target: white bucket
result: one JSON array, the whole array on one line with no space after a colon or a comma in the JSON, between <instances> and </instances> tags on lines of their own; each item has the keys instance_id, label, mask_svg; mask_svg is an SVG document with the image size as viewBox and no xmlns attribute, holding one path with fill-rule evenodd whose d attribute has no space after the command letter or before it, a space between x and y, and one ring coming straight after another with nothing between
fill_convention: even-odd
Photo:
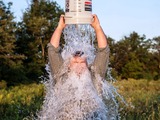
<instances>
[{"instance_id":1,"label":"white bucket","mask_svg":"<svg viewBox=\"0 0 160 120\"><path fill-rule=\"evenodd\" d=\"M92 0L65 0L65 23L68 24L91 24L92 20Z\"/></svg>"}]
</instances>

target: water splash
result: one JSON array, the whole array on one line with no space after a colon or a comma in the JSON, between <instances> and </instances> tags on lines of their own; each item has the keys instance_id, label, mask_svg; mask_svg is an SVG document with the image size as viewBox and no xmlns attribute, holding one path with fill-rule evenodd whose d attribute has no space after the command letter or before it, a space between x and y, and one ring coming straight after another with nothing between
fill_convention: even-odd
<instances>
[{"instance_id":1,"label":"water splash","mask_svg":"<svg viewBox=\"0 0 160 120\"><path fill-rule=\"evenodd\" d=\"M74 52L77 51L83 51L85 55L87 58L88 65L89 63L90 65L93 61L95 57L95 47L94 49L95 34L94 29L89 25L67 25L63 32L64 36L65 43L62 54L63 59L65 60L71 57Z\"/></svg>"},{"instance_id":2,"label":"water splash","mask_svg":"<svg viewBox=\"0 0 160 120\"><path fill-rule=\"evenodd\" d=\"M93 83L93 78L89 70L87 69L79 76L73 71L69 72L67 71L68 61L74 52L79 50L84 52L87 57L87 61L90 65L92 63L95 57L95 49L94 44L95 37L94 30L88 25L69 25L64 29L64 34L65 44L62 52L62 56L65 61L63 67L59 76L59 80L55 85L54 79L51 74L50 67L48 64L45 69L49 72L49 79L45 80L44 84L46 89L46 93L42 109L38 114L38 119L43 120L77 120L75 119L82 120L115 120L119 119L118 107L118 103L116 99L117 96L120 96L115 88L110 83L103 79L96 73L95 78L96 83Z\"/></svg>"}]
</instances>

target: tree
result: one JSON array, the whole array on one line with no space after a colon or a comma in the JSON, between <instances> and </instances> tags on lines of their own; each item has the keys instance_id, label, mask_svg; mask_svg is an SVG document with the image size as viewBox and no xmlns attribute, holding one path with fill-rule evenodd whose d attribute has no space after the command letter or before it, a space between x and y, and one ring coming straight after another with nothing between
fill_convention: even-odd
<instances>
[{"instance_id":1,"label":"tree","mask_svg":"<svg viewBox=\"0 0 160 120\"><path fill-rule=\"evenodd\" d=\"M160 36L158 37L156 37L151 40L152 42L152 49L150 50L151 58L150 62L151 61L149 64L149 66L148 66L151 72L154 77L155 81L156 80L160 79Z\"/></svg>"},{"instance_id":2,"label":"tree","mask_svg":"<svg viewBox=\"0 0 160 120\"><path fill-rule=\"evenodd\" d=\"M30 79L37 80L38 78L39 77L44 74L45 70L44 69L47 62L47 43L48 43L55 28L56 27L59 20L60 15L64 12L63 11L58 5L56 2L52 2L49 0L32 0L31 3L31 7L28 8L23 15L23 20L20 24L19 22L19 27L17 31L17 44L19 48L18 50L17 48L18 53L24 54L26 57L25 61L24 59L24 63L26 70L27 74Z\"/></svg>"},{"instance_id":3,"label":"tree","mask_svg":"<svg viewBox=\"0 0 160 120\"><path fill-rule=\"evenodd\" d=\"M148 52L150 48L151 44L149 40L146 40L145 36L144 35L142 36L139 35L135 32L131 33L128 38L126 35L122 40L118 41L115 45L113 51L114 58L112 63L112 67L117 71L118 75L122 77L123 78L133 78L138 79L146 77L144 73L148 72L148 69L146 64L149 62L149 52Z\"/></svg>"},{"instance_id":4,"label":"tree","mask_svg":"<svg viewBox=\"0 0 160 120\"><path fill-rule=\"evenodd\" d=\"M16 27L16 23L13 21L14 19L13 13L10 10L11 5L12 7L12 3L10 2L9 2L7 7L3 2L4 1L0 1L0 37L0 80L5 80L9 83L7 84L11 84L16 81L23 81L21 80L25 78L25 76L23 71L22 60L24 57L24 56L19 54L15 52L15 43L16 39L15 35Z\"/></svg>"}]
</instances>

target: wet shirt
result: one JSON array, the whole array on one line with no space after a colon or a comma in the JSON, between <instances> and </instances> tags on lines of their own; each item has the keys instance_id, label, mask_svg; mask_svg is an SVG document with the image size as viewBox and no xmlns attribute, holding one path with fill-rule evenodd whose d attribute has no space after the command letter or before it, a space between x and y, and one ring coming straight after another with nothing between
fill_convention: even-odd
<instances>
[{"instance_id":1,"label":"wet shirt","mask_svg":"<svg viewBox=\"0 0 160 120\"><path fill-rule=\"evenodd\" d=\"M97 120L95 119L106 120L107 118L107 114L106 107L101 98L97 87L101 87L96 79L93 79L94 74L99 74L102 79L105 75L105 73L107 68L109 56L109 50L108 45L107 47L98 49L96 55L95 59L92 66L91 65L91 69L86 69L82 75L80 77L75 74L77 73L72 72L66 73L68 74L60 77L53 77L57 80L56 81L54 88L54 94L55 100L53 108L54 108L53 115L54 120L70 120L68 119L74 120L78 119L79 120ZM63 66L64 62L60 52L60 48L56 48L51 44L49 42L48 47L48 53L50 65L51 66L52 76L56 76L60 71Z\"/></svg>"},{"instance_id":2,"label":"wet shirt","mask_svg":"<svg viewBox=\"0 0 160 120\"><path fill-rule=\"evenodd\" d=\"M97 50L95 59L91 67L92 68L94 68L94 72L98 74L102 77L104 78L105 76L106 71L108 66L109 58L109 46L108 46L104 48L98 48ZM50 43L48 45L48 52L49 62L51 67L52 73L53 76L57 74L62 66L64 62L64 61L61 55L60 51L60 47L56 48Z\"/></svg>"}]
</instances>

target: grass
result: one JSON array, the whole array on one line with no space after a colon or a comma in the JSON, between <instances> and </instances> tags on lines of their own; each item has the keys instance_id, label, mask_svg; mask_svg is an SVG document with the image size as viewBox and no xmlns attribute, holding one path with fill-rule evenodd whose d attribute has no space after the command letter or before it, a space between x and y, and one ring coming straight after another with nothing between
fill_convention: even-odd
<instances>
[{"instance_id":1,"label":"grass","mask_svg":"<svg viewBox=\"0 0 160 120\"><path fill-rule=\"evenodd\" d=\"M156 81L138 80L128 79L130 80L124 80L118 81L114 83L114 86L118 88L118 92L123 96L125 100L128 105L126 105L122 103L120 103L120 109L121 119L124 120L159 120L160 118L160 81ZM31 120L32 116L36 116L36 113L40 108L42 106L44 94L44 86L41 84L37 84L21 85L13 87L7 88L3 80L3 83L0 82L0 120Z\"/></svg>"},{"instance_id":2,"label":"grass","mask_svg":"<svg viewBox=\"0 0 160 120\"><path fill-rule=\"evenodd\" d=\"M128 120L159 120L160 118L160 81L154 81L140 80L128 79L130 80L125 80L119 81L114 84L118 89L119 93L123 96L125 100L128 105L120 104L121 112L120 110L121 115L121 119Z\"/></svg>"}]
</instances>

